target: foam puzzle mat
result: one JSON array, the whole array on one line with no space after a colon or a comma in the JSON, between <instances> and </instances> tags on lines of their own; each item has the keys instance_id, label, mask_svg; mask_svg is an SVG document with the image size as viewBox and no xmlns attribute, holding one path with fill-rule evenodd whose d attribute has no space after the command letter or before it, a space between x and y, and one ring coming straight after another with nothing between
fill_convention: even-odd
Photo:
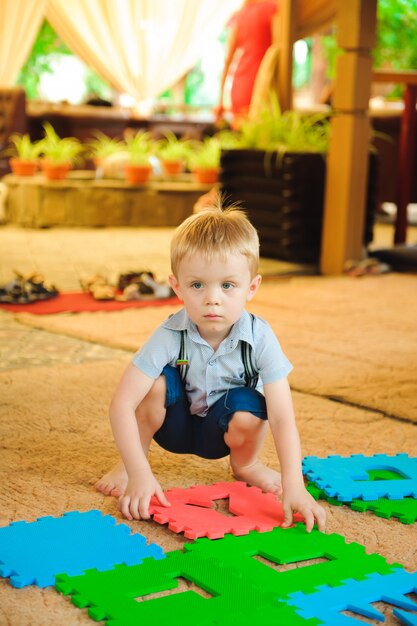
<instances>
[{"instance_id":1,"label":"foam puzzle mat","mask_svg":"<svg viewBox=\"0 0 417 626\"><path fill-rule=\"evenodd\" d=\"M403 453L392 456L381 454L366 456L357 454L346 457L332 455L325 458L310 456L303 459L303 473L328 496L334 497L343 502L349 502L355 499L370 500L376 500L383 498L397 500L409 496L417 499L417 458ZM386 470L396 474L402 479L371 480L368 473L372 470Z\"/></svg>"},{"instance_id":2,"label":"foam puzzle mat","mask_svg":"<svg viewBox=\"0 0 417 626\"><path fill-rule=\"evenodd\" d=\"M348 505L353 510L360 512L371 511L376 515L385 519L396 518L402 523L407 524L414 524L417 520L417 498L406 497L400 500L391 500L387 498L381 498L377 500L366 501L358 499L354 499L349 502L341 502L336 498L332 498L326 495L323 490L311 483L309 483L306 488L315 499L324 499L333 505L337 506Z\"/></svg>"},{"instance_id":3,"label":"foam puzzle mat","mask_svg":"<svg viewBox=\"0 0 417 626\"><path fill-rule=\"evenodd\" d=\"M284 517L282 504L272 493L263 493L259 488L251 487L240 481L234 482L221 482L210 485L195 486L187 489L176 489L168 490L165 494L171 504L170 508L160 505L155 497L151 500L150 511L154 521L161 524L168 524L168 528L176 533L184 532L184 536L190 539L194 539L207 536L211 539L218 539L229 533L236 535L246 534L252 530L266 532L283 523ZM228 516L212 508L216 500L228 499L228 508L233 517ZM303 517L298 514L294 514L294 522L302 521Z\"/></svg>"},{"instance_id":4,"label":"foam puzzle mat","mask_svg":"<svg viewBox=\"0 0 417 626\"><path fill-rule=\"evenodd\" d=\"M56 589L66 595L71 594L73 603L80 608L88 607L88 615L95 620L107 620L107 626L136 626L143 623L166 622L180 626L242 624L253 625L254 619L263 624L305 624L313 626L317 620L306 621L296 613L295 609L284 603L277 602L275 595L254 585L248 585L237 569L200 553L175 551L167 553L166 558L158 561L148 558L139 566L116 566L112 571L102 572L90 570L80 577L57 576ZM195 585L211 597L202 597L195 589L148 599L149 594L177 589L179 577Z\"/></svg>"},{"instance_id":5,"label":"foam puzzle mat","mask_svg":"<svg viewBox=\"0 0 417 626\"><path fill-rule=\"evenodd\" d=\"M302 521L287 529L281 528L282 510L276 497L240 482L200 485L187 489L175 489L165 492L172 503L170 508L162 507L154 498L151 510L154 520L195 539L192 543L184 543L183 549L164 553L158 545L148 543L145 537L100 511L70 512L60 517L43 517L33 522L16 522L0 529L0 576L8 577L15 588L30 585L45 587L52 585L78 608L86 609L91 620L105 621L106 626L136 626L140 623L168 620L172 626L252 626L257 623L267 626L282 624L290 626L352 626L365 618L383 621L384 617L372 604L379 601L389 604L398 622L407 626L417 626L417 573L406 572L400 563L388 563L382 555L367 553L365 547L336 533L321 533L315 528L308 534ZM408 476L399 475L398 469L379 467L367 471L367 482L403 482ZM226 500L233 518L212 508L217 500ZM394 505L408 499L386 500ZM358 501L368 507L372 501ZM335 504L342 505L341 501L334 497Z\"/></svg>"},{"instance_id":6,"label":"foam puzzle mat","mask_svg":"<svg viewBox=\"0 0 417 626\"><path fill-rule=\"evenodd\" d=\"M288 603L295 607L298 613L307 619L316 618L325 626L352 626L352 617L344 615L340 612L347 610L367 618L383 622L385 618L383 614L374 607L372 603L381 601L395 606L394 613L404 624L417 624L417 614L405 613L402 609L417 612L417 604L406 595L417 592L417 573L409 573L402 569L398 569L389 574L383 576L376 573L369 575L363 581L348 580L340 587L332 587L324 586L309 595L299 591L291 595L288 599ZM356 619L358 624L363 623Z\"/></svg>"},{"instance_id":7,"label":"foam puzzle mat","mask_svg":"<svg viewBox=\"0 0 417 626\"><path fill-rule=\"evenodd\" d=\"M74 575L81 574L87 568L108 569L119 563L134 564L140 563L144 557L163 558L163 550L155 544L147 544L147 538L137 533L133 534L126 524L116 524L116 519L108 515L104 516L97 509L86 512L69 512L60 517L43 517L33 522L18 521L0 529L0 577L9 578L12 586L19 587L34 585L43 587L55 585L55 575L63 572Z\"/></svg>"}]
</instances>

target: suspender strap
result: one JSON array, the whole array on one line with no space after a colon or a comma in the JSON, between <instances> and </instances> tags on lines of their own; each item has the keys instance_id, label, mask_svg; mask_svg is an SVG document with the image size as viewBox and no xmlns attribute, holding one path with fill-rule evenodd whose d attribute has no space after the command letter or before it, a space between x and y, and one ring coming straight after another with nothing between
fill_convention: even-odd
<instances>
[{"instance_id":1,"label":"suspender strap","mask_svg":"<svg viewBox=\"0 0 417 626\"><path fill-rule=\"evenodd\" d=\"M245 341L241 341L241 356L244 367L245 387L256 388L258 382L259 376L254 360L252 345ZM177 361L177 365L180 371L181 380L185 383L186 375L188 370L189 364L187 346L187 330L181 330L180 349ZM252 323L252 329L254 322L254 315L251 313Z\"/></svg>"},{"instance_id":2,"label":"suspender strap","mask_svg":"<svg viewBox=\"0 0 417 626\"><path fill-rule=\"evenodd\" d=\"M181 379L184 383L185 381L187 372L189 364L188 358L187 343L187 330L181 330L180 349L179 355L177 361L177 366L179 367Z\"/></svg>"},{"instance_id":3,"label":"suspender strap","mask_svg":"<svg viewBox=\"0 0 417 626\"><path fill-rule=\"evenodd\" d=\"M245 341L241 341L241 353L242 361L244 366L245 386L252 388L256 388L259 378L259 373L258 373L254 359L253 350L251 344ZM250 313L252 321L252 330L254 323L254 315Z\"/></svg>"}]
</instances>

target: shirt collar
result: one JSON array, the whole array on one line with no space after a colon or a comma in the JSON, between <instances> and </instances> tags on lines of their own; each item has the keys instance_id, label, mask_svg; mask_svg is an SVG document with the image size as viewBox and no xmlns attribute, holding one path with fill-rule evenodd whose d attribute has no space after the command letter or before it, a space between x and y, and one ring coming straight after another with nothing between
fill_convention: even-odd
<instances>
[{"instance_id":1,"label":"shirt collar","mask_svg":"<svg viewBox=\"0 0 417 626\"><path fill-rule=\"evenodd\" d=\"M252 327L252 318L250 314L245 310L244 310L241 316L233 326L229 335L227 339L235 343L240 340L244 341L248 343L254 348L253 332Z\"/></svg>"},{"instance_id":2,"label":"shirt collar","mask_svg":"<svg viewBox=\"0 0 417 626\"><path fill-rule=\"evenodd\" d=\"M226 344L232 348L234 348L239 340L245 341L254 347L252 324L252 317L245 309L241 316L233 326L226 340ZM200 337L195 324L190 320L185 311L185 309L181 309L180 311L170 316L162 325L167 329L180 331L185 330L189 331L191 337L195 338L196 335Z\"/></svg>"}]
</instances>

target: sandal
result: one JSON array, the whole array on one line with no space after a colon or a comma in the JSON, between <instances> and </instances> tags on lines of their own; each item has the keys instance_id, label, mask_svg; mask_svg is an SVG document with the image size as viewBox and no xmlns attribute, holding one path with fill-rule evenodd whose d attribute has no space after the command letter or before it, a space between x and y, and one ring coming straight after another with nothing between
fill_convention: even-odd
<instances>
[{"instance_id":1,"label":"sandal","mask_svg":"<svg viewBox=\"0 0 417 626\"><path fill-rule=\"evenodd\" d=\"M349 260L345 262L344 269L344 273L349 276L356 277L361 277L367 275L378 275L387 273L391 271L390 266L384 263L380 263L377 259L370 258L366 258L360 261L353 261Z\"/></svg>"},{"instance_id":2,"label":"sandal","mask_svg":"<svg viewBox=\"0 0 417 626\"><path fill-rule=\"evenodd\" d=\"M156 281L152 272L133 272L121 276L119 280L119 285L122 284L125 277L131 277L130 283L123 288L123 294L115 299L122 301L161 299L172 297L174 293L168 283L160 283Z\"/></svg>"},{"instance_id":3,"label":"sandal","mask_svg":"<svg viewBox=\"0 0 417 626\"><path fill-rule=\"evenodd\" d=\"M59 291L55 286L45 280L41 274L35 273L24 275L15 270L16 277L9 283L0 287L0 302L4 303L21 304L27 304L39 301L44 301L59 296Z\"/></svg>"},{"instance_id":4,"label":"sandal","mask_svg":"<svg viewBox=\"0 0 417 626\"><path fill-rule=\"evenodd\" d=\"M80 278L80 284L83 290L88 292L92 295L94 299L100 301L111 300L115 299L116 292L116 288L110 284L106 278L102 274L97 274L87 278Z\"/></svg>"},{"instance_id":5,"label":"sandal","mask_svg":"<svg viewBox=\"0 0 417 626\"><path fill-rule=\"evenodd\" d=\"M153 273L147 270L142 270L138 271L131 271L120 275L118 280L117 289L123 292L125 288L131 284L140 284L143 276L148 275L154 278ZM145 291L142 293L152 293L149 291Z\"/></svg>"}]
</instances>

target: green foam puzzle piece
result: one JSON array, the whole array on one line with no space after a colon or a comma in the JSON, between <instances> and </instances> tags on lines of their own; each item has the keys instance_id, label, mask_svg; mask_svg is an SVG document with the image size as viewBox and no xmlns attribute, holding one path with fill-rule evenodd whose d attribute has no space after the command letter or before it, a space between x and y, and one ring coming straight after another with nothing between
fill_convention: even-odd
<instances>
[{"instance_id":1,"label":"green foam puzzle piece","mask_svg":"<svg viewBox=\"0 0 417 626\"><path fill-rule=\"evenodd\" d=\"M338 506L345 504L351 507L352 510L363 512L369 510L379 516L387 519L393 517L397 517L403 524L411 524L417 522L417 498L406 497L400 500L393 500L386 498L382 498L377 500L367 501L359 499L354 499L350 502L342 502L335 498L328 497L321 489L309 481L307 489L316 500L320 499L324 499L333 505ZM389 470L370 470L369 475L371 480L387 480L402 479L399 475Z\"/></svg>"},{"instance_id":2,"label":"green foam puzzle piece","mask_svg":"<svg viewBox=\"0 0 417 626\"><path fill-rule=\"evenodd\" d=\"M391 572L398 564L388 565L385 559L377 554L366 554L364 546L357 543L346 543L345 538L337 534L324 534L315 529L310 534L306 532L304 525L298 524L288 529L276 528L269 532L259 533L252 531L246 536L237 536L227 535L222 541L210 541L204 537L184 546L186 552L204 554L218 560L225 566L235 567L246 581L248 585L257 585L265 591L270 591L279 600L296 591L311 592L321 585L329 585L336 586L349 578L360 580L370 573L378 573L383 574ZM289 570L281 571L274 568L273 564L288 564L325 557L326 560ZM260 557L271 562L270 566L254 557Z\"/></svg>"},{"instance_id":3,"label":"green foam puzzle piece","mask_svg":"<svg viewBox=\"0 0 417 626\"><path fill-rule=\"evenodd\" d=\"M88 615L95 620L107 620L107 626L135 626L149 620L169 620L172 625L191 626L198 625L253 626L254 620L266 626L280 624L316 626L318 621L303 621L284 600L295 591L312 592L322 585L340 586L348 578L361 580L371 573L389 574L398 564L389 565L381 555L367 554L364 547L356 543L347 543L341 535L321 533L316 529L307 534L304 524L298 524L288 529L276 528L269 532L261 533L253 531L243 536L226 535L223 539L215 540L203 538L184 546L184 551L169 552L163 560L145 559L142 564L131 566L119 565L108 571L89 570L82 576L72 577L64 575L57 576L56 589L65 595L71 594L73 603L80 608L89 607ZM202 589L212 597L202 597L194 589L150 599L148 595L177 589L180 577ZM291 564L319 558L327 559L283 571L275 569L276 564Z\"/></svg>"},{"instance_id":4,"label":"green foam puzzle piece","mask_svg":"<svg viewBox=\"0 0 417 626\"><path fill-rule=\"evenodd\" d=\"M88 614L94 621L107 620L106 626L135 626L142 624L168 621L172 625L191 626L198 625L253 626L254 620L260 623L273 626L283 624L316 626L319 622L315 619L306 621L295 613L295 609L284 603L278 602L275 595L248 583L235 568L225 567L217 560L200 553L172 551L163 560L145 559L140 566L129 566L119 565L108 571L89 570L82 576L72 577L61 575L57 577L56 589L65 595L71 594L73 604L80 608L89 607ZM177 589L179 577L200 587L213 597L205 598L192 590L149 599L145 598L150 594Z\"/></svg>"},{"instance_id":5,"label":"green foam puzzle piece","mask_svg":"<svg viewBox=\"0 0 417 626\"><path fill-rule=\"evenodd\" d=\"M417 522L417 499L409 497L407 497L400 500L392 500L384 498L376 501L369 501L365 502L360 500L350 503L352 510L363 512L367 510L374 512L377 516L382 517L387 519L393 517L398 518L401 523L410 524Z\"/></svg>"}]
</instances>

